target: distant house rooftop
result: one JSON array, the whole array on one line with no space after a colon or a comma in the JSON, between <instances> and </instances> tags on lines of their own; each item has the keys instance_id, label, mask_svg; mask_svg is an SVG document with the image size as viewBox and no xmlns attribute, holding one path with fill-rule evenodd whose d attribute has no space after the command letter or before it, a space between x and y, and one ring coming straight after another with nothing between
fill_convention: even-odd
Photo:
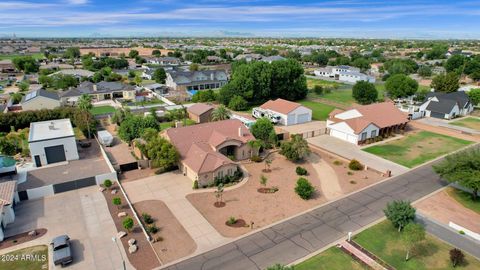
<instances>
[{"instance_id":1,"label":"distant house rooftop","mask_svg":"<svg viewBox=\"0 0 480 270\"><path fill-rule=\"evenodd\" d=\"M40 96L56 100L59 100L59 98L58 94L54 92L50 92L43 89L39 89L37 90L31 91L26 94L22 99L21 103L29 102L31 100L35 99L35 98Z\"/></svg>"},{"instance_id":2,"label":"distant house rooftop","mask_svg":"<svg viewBox=\"0 0 480 270\"><path fill-rule=\"evenodd\" d=\"M31 142L54 139L74 136L74 131L70 119L59 119L57 120L53 120L38 122L32 122L30 125L29 142Z\"/></svg>"}]
</instances>

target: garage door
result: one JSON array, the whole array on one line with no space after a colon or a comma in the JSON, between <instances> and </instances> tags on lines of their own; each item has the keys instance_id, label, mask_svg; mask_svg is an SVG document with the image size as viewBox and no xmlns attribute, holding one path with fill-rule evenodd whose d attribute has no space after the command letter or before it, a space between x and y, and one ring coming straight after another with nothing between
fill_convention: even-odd
<instances>
[{"instance_id":1,"label":"garage door","mask_svg":"<svg viewBox=\"0 0 480 270\"><path fill-rule=\"evenodd\" d=\"M308 118L310 118L308 113L304 114L302 114L298 115L297 120L297 124L305 123L310 121L310 119Z\"/></svg>"},{"instance_id":2,"label":"garage door","mask_svg":"<svg viewBox=\"0 0 480 270\"><path fill-rule=\"evenodd\" d=\"M45 147L45 152L47 161L47 165L48 164L59 162L66 161L65 151L64 150L64 146L62 145L56 145L58 146Z\"/></svg>"},{"instance_id":3,"label":"garage door","mask_svg":"<svg viewBox=\"0 0 480 270\"><path fill-rule=\"evenodd\" d=\"M430 115L431 117L443 119L445 118L445 114L441 113L435 112L432 111Z\"/></svg>"}]
</instances>

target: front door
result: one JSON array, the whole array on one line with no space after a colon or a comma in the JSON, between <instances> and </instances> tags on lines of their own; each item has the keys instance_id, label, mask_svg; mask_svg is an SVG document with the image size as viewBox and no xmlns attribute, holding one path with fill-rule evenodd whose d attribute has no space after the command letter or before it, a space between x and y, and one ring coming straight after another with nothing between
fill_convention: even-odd
<instances>
[{"instance_id":1,"label":"front door","mask_svg":"<svg viewBox=\"0 0 480 270\"><path fill-rule=\"evenodd\" d=\"M40 167L42 166L41 162L40 157L39 155L36 155L34 156L36 167Z\"/></svg>"}]
</instances>

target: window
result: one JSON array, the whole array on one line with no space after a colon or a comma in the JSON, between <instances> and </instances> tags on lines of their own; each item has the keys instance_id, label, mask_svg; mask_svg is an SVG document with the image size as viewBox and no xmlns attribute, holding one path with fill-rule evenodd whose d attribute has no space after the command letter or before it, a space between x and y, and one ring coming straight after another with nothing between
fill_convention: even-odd
<instances>
[{"instance_id":1,"label":"window","mask_svg":"<svg viewBox=\"0 0 480 270\"><path fill-rule=\"evenodd\" d=\"M377 137L376 136L376 130L372 130L371 133L371 138Z\"/></svg>"},{"instance_id":2,"label":"window","mask_svg":"<svg viewBox=\"0 0 480 270\"><path fill-rule=\"evenodd\" d=\"M217 177L222 178L223 176L223 171L219 171L217 175Z\"/></svg>"},{"instance_id":3,"label":"window","mask_svg":"<svg viewBox=\"0 0 480 270\"><path fill-rule=\"evenodd\" d=\"M367 132L363 132L361 135L361 141L365 140L367 136Z\"/></svg>"}]
</instances>

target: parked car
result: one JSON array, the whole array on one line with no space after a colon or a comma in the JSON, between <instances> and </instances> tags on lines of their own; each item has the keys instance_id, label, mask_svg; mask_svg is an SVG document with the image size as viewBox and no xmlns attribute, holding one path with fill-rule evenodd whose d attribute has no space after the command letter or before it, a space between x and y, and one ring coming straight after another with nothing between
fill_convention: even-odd
<instances>
[{"instance_id":1,"label":"parked car","mask_svg":"<svg viewBox=\"0 0 480 270\"><path fill-rule=\"evenodd\" d=\"M53 254L53 261L55 265L62 264L60 265L64 266L72 262L73 260L69 236L65 235L61 235L54 238L50 244L52 246Z\"/></svg>"}]
</instances>

